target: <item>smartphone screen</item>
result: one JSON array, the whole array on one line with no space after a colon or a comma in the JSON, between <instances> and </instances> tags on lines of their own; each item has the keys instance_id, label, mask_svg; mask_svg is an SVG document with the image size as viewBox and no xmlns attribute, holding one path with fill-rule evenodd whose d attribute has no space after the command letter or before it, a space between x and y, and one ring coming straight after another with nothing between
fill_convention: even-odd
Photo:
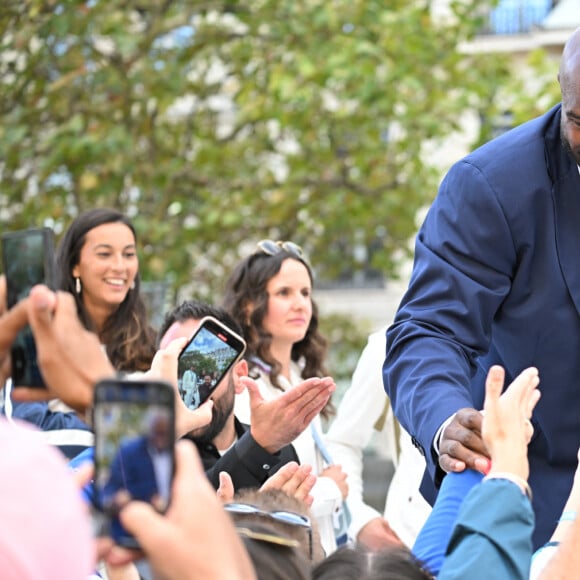
<instances>
[{"instance_id":1,"label":"smartphone screen","mask_svg":"<svg viewBox=\"0 0 580 580\"><path fill-rule=\"evenodd\" d=\"M196 332L180 353L178 361L178 385L180 394L186 406L190 409L195 409L207 399L218 385L232 366L239 360L245 351L246 345L244 339L213 317L205 317Z\"/></svg>"},{"instance_id":2,"label":"smartphone screen","mask_svg":"<svg viewBox=\"0 0 580 580\"><path fill-rule=\"evenodd\" d=\"M2 234L2 248L3 270L6 278L7 294L7 307L11 308L20 300L28 295L32 287L38 284L44 284L53 289L55 285L54 235L50 228L40 228L10 232ZM11 364L12 382L14 386L45 387L37 362L36 348L33 336L29 326L26 326L18 335L11 348Z\"/></svg>"},{"instance_id":3,"label":"smartphone screen","mask_svg":"<svg viewBox=\"0 0 580 580\"><path fill-rule=\"evenodd\" d=\"M148 501L159 513L164 513L169 505L174 471L175 419L173 386L159 381L105 380L98 383L95 388L93 415L95 438L95 473L93 487L93 499L96 508L105 515L106 525L102 532L111 537L119 545L131 548L139 548L137 540L123 528L119 518L120 511L130 500Z\"/></svg>"}]
</instances>

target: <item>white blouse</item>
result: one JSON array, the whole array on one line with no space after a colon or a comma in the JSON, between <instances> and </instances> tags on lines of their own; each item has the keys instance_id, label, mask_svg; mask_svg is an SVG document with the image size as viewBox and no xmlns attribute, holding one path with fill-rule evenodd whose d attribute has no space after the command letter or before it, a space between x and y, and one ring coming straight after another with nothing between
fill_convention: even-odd
<instances>
[{"instance_id":1,"label":"white blouse","mask_svg":"<svg viewBox=\"0 0 580 580\"><path fill-rule=\"evenodd\" d=\"M332 478L319 476L326 466L321 454L316 445L310 427L302 432L292 443L302 465L312 465L312 473L317 476L317 481L311 493L314 499L311 509L312 516L315 518L324 551L328 555L337 549L334 532L333 519L335 513L340 510L342 503L342 495L338 486ZM251 424L250 401L248 393L245 389L242 393L236 395L234 413L240 421L247 424ZM271 400L281 395L281 391L270 383L268 374L260 369L255 369L259 371L259 376L256 380L262 396L265 400ZM278 377L280 385L285 392L304 381L300 373L300 366L296 363L291 361L290 372L290 382L283 376ZM322 436L322 428L321 419L318 414L311 422Z\"/></svg>"}]
</instances>

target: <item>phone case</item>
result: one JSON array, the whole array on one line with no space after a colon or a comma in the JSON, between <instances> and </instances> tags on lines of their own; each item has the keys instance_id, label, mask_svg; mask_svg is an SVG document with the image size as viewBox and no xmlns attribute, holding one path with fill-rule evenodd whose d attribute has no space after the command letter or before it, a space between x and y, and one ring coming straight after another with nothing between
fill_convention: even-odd
<instances>
[{"instance_id":1,"label":"phone case","mask_svg":"<svg viewBox=\"0 0 580 580\"><path fill-rule=\"evenodd\" d=\"M245 351L246 345L243 338L213 317L206 317L200 321L199 328L181 351L178 361L178 386L181 398L189 409L195 409L210 397L212 393L235 363L239 360Z\"/></svg>"},{"instance_id":2,"label":"phone case","mask_svg":"<svg viewBox=\"0 0 580 580\"><path fill-rule=\"evenodd\" d=\"M29 229L3 233L1 237L2 241L2 248L3 270L6 278L7 288L7 304L9 308L27 295L32 287L37 284L44 284L53 289L55 288L56 278L54 243L54 232L49 228L33 228Z\"/></svg>"},{"instance_id":3,"label":"phone case","mask_svg":"<svg viewBox=\"0 0 580 580\"><path fill-rule=\"evenodd\" d=\"M50 228L33 228L1 234L3 269L6 278L7 300L8 309L14 306L18 301L27 296L33 286L37 284L44 284L53 289L55 288L56 272L54 250L54 234ZM15 387L22 386L41 388L45 387L41 372L37 362L36 346L30 329L27 325L17 336L11 347L11 362L12 382Z\"/></svg>"},{"instance_id":4,"label":"phone case","mask_svg":"<svg viewBox=\"0 0 580 580\"><path fill-rule=\"evenodd\" d=\"M117 544L129 547L139 547L136 539L124 529L118 516L121 509L128 501L135 500L148 502L162 514L169 506L174 466L175 422L174 387L161 381L110 380L100 381L95 388L93 415L93 424L95 435L95 474L92 494L95 507L106 516L107 532Z\"/></svg>"}]
</instances>

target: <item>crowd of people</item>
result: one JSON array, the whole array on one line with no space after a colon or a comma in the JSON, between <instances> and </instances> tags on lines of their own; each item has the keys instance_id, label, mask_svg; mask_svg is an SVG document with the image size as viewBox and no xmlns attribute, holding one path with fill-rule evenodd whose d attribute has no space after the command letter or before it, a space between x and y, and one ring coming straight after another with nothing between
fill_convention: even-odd
<instances>
[{"instance_id":1,"label":"crowd of people","mask_svg":"<svg viewBox=\"0 0 580 580\"><path fill-rule=\"evenodd\" d=\"M9 580L72 579L346 579L573 578L579 562L580 508L580 390L575 387L580 369L580 279L576 249L580 243L580 28L565 45L558 75L563 101L550 111L477 149L450 168L417 236L412 277L393 323L371 335L338 410L331 400L337 386L326 368L327 341L320 332L312 266L300 247L289 241L263 240L230 272L219 304L187 300L170 309L158 330L151 328L141 294L136 231L128 218L117 210L91 209L72 220L57 248L57 290L38 284L12 308L6 308L6 279L0 278L0 370L5 416L0 421L4 477L0 478L0 576ZM143 470L133 448L144 458L150 450L146 438L118 444L110 497L124 496L115 517L136 543L132 548L115 543L91 499L95 466L93 413L95 384L111 378L127 381L161 380L170 386L172 415L164 416L164 441L170 441L174 474L160 507L127 489L124 472L135 462L132 485L145 488L142 478L167 472L167 448ZM191 406L192 393L177 382L178 356L206 316L214 317L245 339L248 348L202 404ZM398 467L383 515L363 501L362 453L373 431L387 426ZM33 334L45 389L10 383L10 345L27 324Z\"/></svg>"}]
</instances>

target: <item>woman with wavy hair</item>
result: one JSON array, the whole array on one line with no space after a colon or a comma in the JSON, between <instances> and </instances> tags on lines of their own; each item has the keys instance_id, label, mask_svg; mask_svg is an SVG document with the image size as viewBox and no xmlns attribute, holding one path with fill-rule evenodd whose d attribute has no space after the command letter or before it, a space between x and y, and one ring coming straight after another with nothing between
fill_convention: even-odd
<instances>
[{"instance_id":1,"label":"woman with wavy hair","mask_svg":"<svg viewBox=\"0 0 580 580\"><path fill-rule=\"evenodd\" d=\"M250 370L250 376L255 380L264 399L270 400L293 388L309 388L314 377L334 385L332 378L327 377L324 365L327 343L318 328L318 311L312 296L312 270L301 249L291 242L278 242L262 239L254 252L237 265L226 283L223 305L241 326L247 343L246 357ZM311 465L318 479L312 493L314 500L311 511L317 520L323 546L327 555L336 548L336 537L333 517L342 507L348 492L345 474L339 465L334 465L326 450L322 434L321 415L326 419L333 411L330 401L325 408L293 442L301 463ZM235 416L244 423L251 423L250 398L247 390L236 396Z\"/></svg>"}]
</instances>

